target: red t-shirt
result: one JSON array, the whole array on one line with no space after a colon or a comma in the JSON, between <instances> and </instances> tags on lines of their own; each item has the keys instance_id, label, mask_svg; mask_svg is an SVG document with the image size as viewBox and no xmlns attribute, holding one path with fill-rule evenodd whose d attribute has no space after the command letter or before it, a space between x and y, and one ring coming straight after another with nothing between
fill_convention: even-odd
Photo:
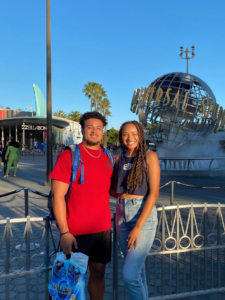
<instances>
[{"instance_id":1,"label":"red t-shirt","mask_svg":"<svg viewBox=\"0 0 225 300\"><path fill-rule=\"evenodd\" d=\"M81 142L79 146L81 150L81 156L84 167L84 185L79 182L81 171L81 166L78 170L76 180L73 182L70 193L66 201L67 203L67 221L70 232L74 235L80 235L101 232L111 228L111 215L109 203L109 191L113 169L110 161L107 155L103 154L103 150L101 147L101 154L99 158L93 158L91 155L97 157L100 151L98 150L87 149L90 155L86 152ZM70 184L72 164L71 151L66 150L61 153L50 176L50 178Z\"/></svg>"}]
</instances>

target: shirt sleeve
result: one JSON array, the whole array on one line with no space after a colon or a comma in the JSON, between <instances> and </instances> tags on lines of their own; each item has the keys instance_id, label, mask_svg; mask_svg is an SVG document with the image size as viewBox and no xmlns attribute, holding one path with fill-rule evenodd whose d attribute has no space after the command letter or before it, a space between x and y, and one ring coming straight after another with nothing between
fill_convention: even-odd
<instances>
[{"instance_id":1,"label":"shirt sleeve","mask_svg":"<svg viewBox=\"0 0 225 300\"><path fill-rule=\"evenodd\" d=\"M64 150L59 156L54 167L54 168L49 177L52 179L54 179L68 184L70 183L72 167L72 161L71 154L70 150Z\"/></svg>"}]
</instances>

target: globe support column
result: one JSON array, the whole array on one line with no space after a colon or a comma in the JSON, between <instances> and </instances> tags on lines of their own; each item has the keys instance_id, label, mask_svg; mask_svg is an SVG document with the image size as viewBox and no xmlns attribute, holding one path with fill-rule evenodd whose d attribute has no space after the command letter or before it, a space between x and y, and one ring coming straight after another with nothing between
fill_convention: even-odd
<instances>
[{"instance_id":1,"label":"globe support column","mask_svg":"<svg viewBox=\"0 0 225 300\"><path fill-rule=\"evenodd\" d=\"M51 183L51 179L49 177L49 176L52 170L53 163L52 150L52 101L51 80L51 36L50 7L50 0L46 0L46 6L47 16L46 14L47 20L47 173L47 177L45 185L50 187Z\"/></svg>"}]
</instances>

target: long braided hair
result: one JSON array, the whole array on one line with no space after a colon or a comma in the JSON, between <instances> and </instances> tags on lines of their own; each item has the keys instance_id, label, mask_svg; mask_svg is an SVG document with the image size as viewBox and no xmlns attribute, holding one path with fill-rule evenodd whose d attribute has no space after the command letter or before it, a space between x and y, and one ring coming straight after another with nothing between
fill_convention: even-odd
<instances>
[{"instance_id":1,"label":"long braided hair","mask_svg":"<svg viewBox=\"0 0 225 300\"><path fill-rule=\"evenodd\" d=\"M129 173L126 184L127 191L134 191L141 185L142 181L145 177L146 160L146 156L147 146L146 144L144 131L142 126L139 122L135 121L129 121L122 124L119 131L119 140L121 147L123 151L127 150L127 147L123 144L122 139L122 133L125 126L129 124L133 124L137 129L138 134L139 138L139 144L137 150L137 154L136 154L132 168Z\"/></svg>"}]
</instances>

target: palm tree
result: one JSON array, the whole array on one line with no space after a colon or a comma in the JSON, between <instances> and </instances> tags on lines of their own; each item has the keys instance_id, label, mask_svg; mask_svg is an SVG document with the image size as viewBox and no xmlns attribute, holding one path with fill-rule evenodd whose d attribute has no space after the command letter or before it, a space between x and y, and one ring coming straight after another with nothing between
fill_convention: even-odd
<instances>
[{"instance_id":1,"label":"palm tree","mask_svg":"<svg viewBox=\"0 0 225 300\"><path fill-rule=\"evenodd\" d=\"M98 111L99 107L100 98L98 97L107 97L106 92L102 86L103 85L97 84L96 84L94 92L94 98L95 110Z\"/></svg>"},{"instance_id":2,"label":"palm tree","mask_svg":"<svg viewBox=\"0 0 225 300\"><path fill-rule=\"evenodd\" d=\"M64 111L60 110L59 110L55 112L54 111L53 116L64 118L67 118L67 115Z\"/></svg>"},{"instance_id":3,"label":"palm tree","mask_svg":"<svg viewBox=\"0 0 225 300\"><path fill-rule=\"evenodd\" d=\"M104 98L101 102L101 107L100 109L102 114L107 118L109 117L107 116L111 116L111 112L110 112L109 108L111 108L110 102L108 98ZM104 135L103 139L104 143L104 147L107 147L107 126L106 126Z\"/></svg>"},{"instance_id":4,"label":"palm tree","mask_svg":"<svg viewBox=\"0 0 225 300\"><path fill-rule=\"evenodd\" d=\"M90 108L91 106L91 112L92 110L92 101L95 89L96 83L94 82L88 82L88 83L84 85L84 89L81 91L84 92L86 97L90 98L91 102Z\"/></svg>"},{"instance_id":5,"label":"palm tree","mask_svg":"<svg viewBox=\"0 0 225 300\"><path fill-rule=\"evenodd\" d=\"M111 114L109 110L110 107L111 109L111 105L109 104L111 104L108 98L104 98L101 102L101 109L100 107L101 113L105 116L111 116Z\"/></svg>"},{"instance_id":6,"label":"palm tree","mask_svg":"<svg viewBox=\"0 0 225 300\"><path fill-rule=\"evenodd\" d=\"M77 111L72 111L72 112L68 114L68 119L78 122L82 115L81 112Z\"/></svg>"},{"instance_id":7,"label":"palm tree","mask_svg":"<svg viewBox=\"0 0 225 300\"><path fill-rule=\"evenodd\" d=\"M10 107L6 107L5 109L10 109L8 110L12 109Z\"/></svg>"}]
</instances>

